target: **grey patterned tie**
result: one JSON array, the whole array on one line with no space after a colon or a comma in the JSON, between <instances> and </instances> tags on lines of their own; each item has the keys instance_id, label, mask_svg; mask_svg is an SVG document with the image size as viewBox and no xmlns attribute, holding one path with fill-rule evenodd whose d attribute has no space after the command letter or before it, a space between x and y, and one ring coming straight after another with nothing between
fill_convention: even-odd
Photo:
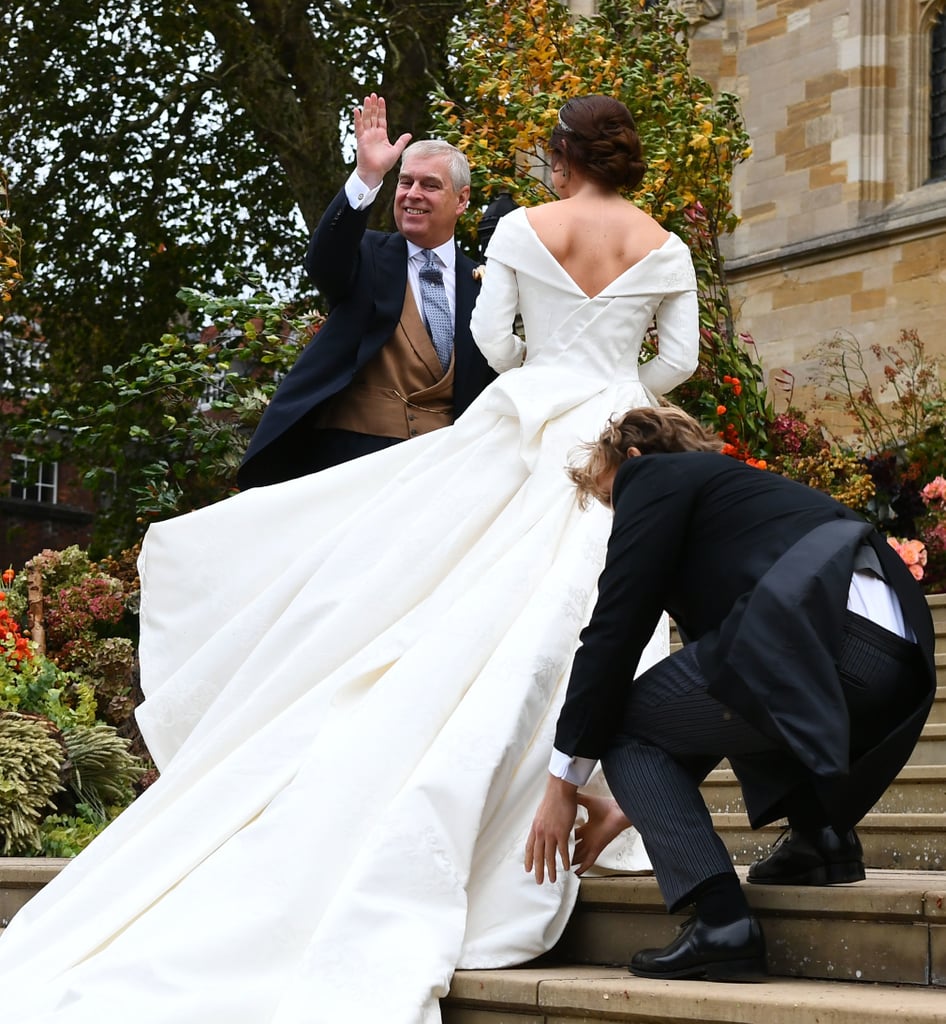
<instances>
[{"instance_id":1,"label":"grey patterned tie","mask_svg":"<svg viewBox=\"0 0 946 1024\"><path fill-rule=\"evenodd\" d=\"M419 272L422 303L425 323L444 371L449 367L453 343L453 325L444 285L442 272L431 250L422 248L421 253L425 261Z\"/></svg>"}]
</instances>

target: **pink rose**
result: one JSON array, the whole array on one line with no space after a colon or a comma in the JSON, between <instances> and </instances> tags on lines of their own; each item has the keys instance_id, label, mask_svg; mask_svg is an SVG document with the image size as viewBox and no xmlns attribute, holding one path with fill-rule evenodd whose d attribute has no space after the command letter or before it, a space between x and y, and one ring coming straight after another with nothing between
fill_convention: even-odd
<instances>
[{"instance_id":1,"label":"pink rose","mask_svg":"<svg viewBox=\"0 0 946 1024\"><path fill-rule=\"evenodd\" d=\"M924 503L928 505L933 501L938 501L942 503L946 503L946 480L943 476L939 475L922 489L920 493Z\"/></svg>"},{"instance_id":2,"label":"pink rose","mask_svg":"<svg viewBox=\"0 0 946 1024\"><path fill-rule=\"evenodd\" d=\"M925 545L920 541L915 539L901 540L888 536L888 544L895 549L916 580L922 580L924 573L923 567L927 564L927 553Z\"/></svg>"}]
</instances>

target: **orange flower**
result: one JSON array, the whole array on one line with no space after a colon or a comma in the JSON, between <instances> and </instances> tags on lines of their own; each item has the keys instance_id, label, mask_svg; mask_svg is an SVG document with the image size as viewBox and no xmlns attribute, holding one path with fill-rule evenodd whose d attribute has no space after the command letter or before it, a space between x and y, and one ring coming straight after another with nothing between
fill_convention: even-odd
<instances>
[{"instance_id":1,"label":"orange flower","mask_svg":"<svg viewBox=\"0 0 946 1024\"><path fill-rule=\"evenodd\" d=\"M0 578L5 586L9 586L13 581L16 575L11 566L0 574Z\"/></svg>"},{"instance_id":2,"label":"orange flower","mask_svg":"<svg viewBox=\"0 0 946 1024\"><path fill-rule=\"evenodd\" d=\"M925 545L921 541L913 539L902 540L892 537L887 537L888 544L896 550L916 580L921 580L924 575L924 567L927 563L927 553Z\"/></svg>"},{"instance_id":3,"label":"orange flower","mask_svg":"<svg viewBox=\"0 0 946 1024\"><path fill-rule=\"evenodd\" d=\"M722 416L726 414L728 408L724 405L721 404L717 406L716 412L718 416Z\"/></svg>"}]
</instances>

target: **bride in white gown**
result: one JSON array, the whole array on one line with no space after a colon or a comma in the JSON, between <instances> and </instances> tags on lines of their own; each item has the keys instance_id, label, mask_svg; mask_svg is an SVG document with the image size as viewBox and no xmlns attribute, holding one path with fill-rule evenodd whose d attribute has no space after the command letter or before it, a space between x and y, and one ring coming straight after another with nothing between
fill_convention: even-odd
<instances>
[{"instance_id":1,"label":"bride in white gown","mask_svg":"<svg viewBox=\"0 0 946 1024\"><path fill-rule=\"evenodd\" d=\"M568 103L549 146L561 202L507 215L495 230L473 328L477 342L500 376L455 425L321 473L249 492L150 529L142 556L142 728L162 777L15 917L0 943L0 1016L5 1024L109 1024L434 1024L454 969L503 966L525 961L551 948L565 925L578 889L574 873L539 888L522 867L522 846L543 787L556 717L580 630L590 614L611 520L603 508L580 512L562 466L575 443L595 437L611 413L649 402L690 376L698 356L695 279L687 247L616 193L643 173L629 114L617 101L588 97ZM610 867L647 868L646 855L633 835L606 860ZM641 340L656 314L660 355L640 365ZM527 348L507 327L522 314ZM650 661L665 652L666 637L657 637Z\"/></svg>"}]
</instances>

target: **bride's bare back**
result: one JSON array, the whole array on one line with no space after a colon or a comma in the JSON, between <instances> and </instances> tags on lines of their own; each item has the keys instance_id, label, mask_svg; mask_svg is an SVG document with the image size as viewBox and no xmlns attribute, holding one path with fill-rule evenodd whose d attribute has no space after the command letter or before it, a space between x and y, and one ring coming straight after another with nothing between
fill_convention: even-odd
<instances>
[{"instance_id":1,"label":"bride's bare back","mask_svg":"<svg viewBox=\"0 0 946 1024\"><path fill-rule=\"evenodd\" d=\"M583 193L528 210L527 216L539 239L582 291L590 297L595 296L651 251L663 244L669 234L654 219L614 192Z\"/></svg>"}]
</instances>

